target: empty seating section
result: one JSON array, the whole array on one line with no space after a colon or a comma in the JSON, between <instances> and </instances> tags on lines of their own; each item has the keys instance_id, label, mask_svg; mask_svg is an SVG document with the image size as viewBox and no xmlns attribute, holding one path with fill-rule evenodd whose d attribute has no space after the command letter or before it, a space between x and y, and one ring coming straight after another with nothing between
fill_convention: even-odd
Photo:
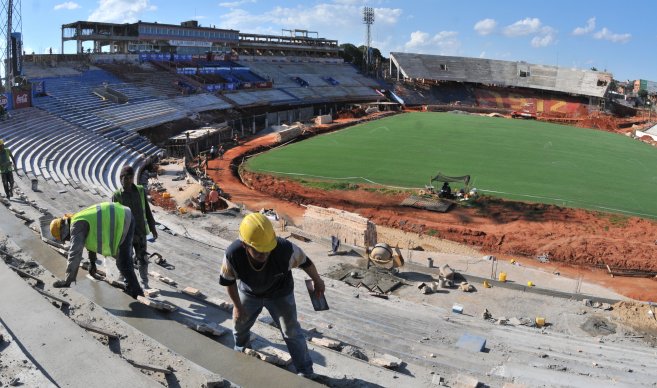
<instances>
[{"instance_id":1,"label":"empty seating section","mask_svg":"<svg viewBox=\"0 0 657 388\"><path fill-rule=\"evenodd\" d=\"M437 85L431 86L431 94L435 101L440 104L448 104L458 102L464 105L473 106L477 104L476 97L465 83L450 82Z\"/></svg>"},{"instance_id":2,"label":"empty seating section","mask_svg":"<svg viewBox=\"0 0 657 388\"><path fill-rule=\"evenodd\" d=\"M223 110L232 108L232 105L218 97L211 94L199 94L186 97L178 97L174 98L170 101L173 105L178 106L192 112L201 112L211 110Z\"/></svg>"},{"instance_id":3,"label":"empty seating section","mask_svg":"<svg viewBox=\"0 0 657 388\"><path fill-rule=\"evenodd\" d=\"M438 80L477 83L493 85L531 88L598 97L603 97L611 80L611 74L604 72L591 71L552 66L531 64L524 62L516 62L473 58L415 54L395 52L391 54L391 59L400 72L405 78Z\"/></svg>"},{"instance_id":4,"label":"empty seating section","mask_svg":"<svg viewBox=\"0 0 657 388\"><path fill-rule=\"evenodd\" d=\"M270 90L259 90L244 91L239 91L223 95L223 98L235 105L244 107L262 105L293 104L299 102L298 98L283 90L274 89Z\"/></svg>"},{"instance_id":5,"label":"empty seating section","mask_svg":"<svg viewBox=\"0 0 657 388\"><path fill-rule=\"evenodd\" d=\"M122 166L127 163L139 168L145 161L145 154L123 146L98 134L79 127L44 110L36 108L27 108L12 112L12 116L0 128L0 138L3 138L16 157L17 168L23 171L30 178L44 179L52 182L76 187L107 196L120 186L119 175Z\"/></svg>"},{"instance_id":6,"label":"empty seating section","mask_svg":"<svg viewBox=\"0 0 657 388\"><path fill-rule=\"evenodd\" d=\"M36 81L44 81L48 95L34 98L35 105L85 129L101 134L107 138L121 142L125 137L131 137L131 142L127 145L139 151L155 153L159 151L148 140L142 137L135 138L131 132L139 129L157 125L185 117L188 113L178 109L164 100L161 100L147 89L140 88L133 84L123 82L109 72L102 70L89 70L74 76L52 78L32 79ZM116 104L102 99L93 93L93 88L107 86L127 96L130 101L125 104Z\"/></svg>"},{"instance_id":7,"label":"empty seating section","mask_svg":"<svg viewBox=\"0 0 657 388\"><path fill-rule=\"evenodd\" d=\"M372 88L378 87L377 82L362 75L351 65L342 63L290 62L241 61L242 64L261 76L273 82L273 88L282 90L298 99L300 103L335 101L375 100L380 97ZM231 95L227 96L232 99Z\"/></svg>"}]
</instances>

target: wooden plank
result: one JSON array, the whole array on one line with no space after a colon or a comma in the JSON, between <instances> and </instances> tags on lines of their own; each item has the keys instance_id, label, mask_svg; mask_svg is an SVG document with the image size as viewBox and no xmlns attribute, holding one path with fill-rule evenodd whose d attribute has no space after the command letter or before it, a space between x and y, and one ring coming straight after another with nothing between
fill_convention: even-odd
<instances>
[{"instance_id":1,"label":"wooden plank","mask_svg":"<svg viewBox=\"0 0 657 388\"><path fill-rule=\"evenodd\" d=\"M69 302L54 295L48 292L42 290L35 287L32 288L43 295L48 297L61 303L64 305L70 305L70 302Z\"/></svg>"},{"instance_id":2,"label":"wooden plank","mask_svg":"<svg viewBox=\"0 0 657 388\"><path fill-rule=\"evenodd\" d=\"M76 322L79 326L89 331L99 334L107 336L110 339L119 339L119 335L117 334L111 333L102 329L87 323L80 322Z\"/></svg>"},{"instance_id":3,"label":"wooden plank","mask_svg":"<svg viewBox=\"0 0 657 388\"><path fill-rule=\"evenodd\" d=\"M37 281L37 284L42 283L44 282L39 278L23 271L16 267L11 265L8 265L11 269L15 271L16 273L22 277L26 278L30 278Z\"/></svg>"},{"instance_id":4,"label":"wooden plank","mask_svg":"<svg viewBox=\"0 0 657 388\"><path fill-rule=\"evenodd\" d=\"M291 233L290 235L291 237L304 242L309 242L312 241L308 238L299 234L295 233Z\"/></svg>"},{"instance_id":5,"label":"wooden plank","mask_svg":"<svg viewBox=\"0 0 657 388\"><path fill-rule=\"evenodd\" d=\"M153 371L162 373L166 375L172 374L172 370L166 368L162 368L151 365L139 363L133 360L127 359L126 359L130 364L138 368Z\"/></svg>"}]
</instances>

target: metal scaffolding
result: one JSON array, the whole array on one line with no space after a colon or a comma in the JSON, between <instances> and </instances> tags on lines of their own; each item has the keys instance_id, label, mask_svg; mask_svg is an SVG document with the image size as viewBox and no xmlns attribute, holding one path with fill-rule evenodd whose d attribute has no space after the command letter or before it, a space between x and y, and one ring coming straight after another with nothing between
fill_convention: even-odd
<instances>
[{"instance_id":1,"label":"metal scaffolding","mask_svg":"<svg viewBox=\"0 0 657 388\"><path fill-rule=\"evenodd\" d=\"M11 82L18 71L16 67L20 65L22 54L22 49L20 45L16 46L14 43L12 50L12 34L19 34L17 41L22 41L22 23L21 0L0 0L0 66L3 84L8 90L11 85Z\"/></svg>"}]
</instances>

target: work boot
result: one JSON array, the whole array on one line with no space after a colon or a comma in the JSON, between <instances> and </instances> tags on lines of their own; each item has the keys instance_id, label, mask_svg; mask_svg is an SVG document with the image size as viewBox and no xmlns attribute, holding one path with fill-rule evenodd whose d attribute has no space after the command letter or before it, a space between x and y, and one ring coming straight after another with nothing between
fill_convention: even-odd
<instances>
[{"instance_id":1,"label":"work boot","mask_svg":"<svg viewBox=\"0 0 657 388\"><path fill-rule=\"evenodd\" d=\"M149 264L145 263L141 265L140 265L138 269L139 273L142 283L144 289L146 289L150 288L148 282L149 282L148 273L148 265Z\"/></svg>"},{"instance_id":2,"label":"work boot","mask_svg":"<svg viewBox=\"0 0 657 388\"><path fill-rule=\"evenodd\" d=\"M94 278L97 272L97 268L95 260L93 260L89 262L88 273Z\"/></svg>"},{"instance_id":3,"label":"work boot","mask_svg":"<svg viewBox=\"0 0 657 388\"><path fill-rule=\"evenodd\" d=\"M69 288L71 283L64 280L58 280L53 283L53 287L56 288Z\"/></svg>"}]
</instances>

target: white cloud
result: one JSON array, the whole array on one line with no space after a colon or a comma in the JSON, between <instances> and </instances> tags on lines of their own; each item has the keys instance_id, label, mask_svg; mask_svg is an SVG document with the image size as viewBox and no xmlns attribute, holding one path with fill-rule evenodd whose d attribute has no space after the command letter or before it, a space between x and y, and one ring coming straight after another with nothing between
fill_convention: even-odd
<instances>
[{"instance_id":1,"label":"white cloud","mask_svg":"<svg viewBox=\"0 0 657 388\"><path fill-rule=\"evenodd\" d=\"M518 37L530 35L534 35L533 36L530 42L531 46L536 48L548 46L556 42L557 30L549 26L544 26L539 18L525 18L505 27L503 31L504 35L508 37Z\"/></svg>"},{"instance_id":2,"label":"white cloud","mask_svg":"<svg viewBox=\"0 0 657 388\"><path fill-rule=\"evenodd\" d=\"M231 8L236 8L242 5L247 4L256 3L256 0L238 0L240 1L227 2L223 2L219 4L220 7Z\"/></svg>"},{"instance_id":3,"label":"white cloud","mask_svg":"<svg viewBox=\"0 0 657 388\"><path fill-rule=\"evenodd\" d=\"M151 11L155 11L157 7L149 3L149 0L99 0L99 6L91 14L88 19L89 21L123 23L136 22L144 12Z\"/></svg>"},{"instance_id":4,"label":"white cloud","mask_svg":"<svg viewBox=\"0 0 657 388\"><path fill-rule=\"evenodd\" d=\"M485 58L486 56L486 51L482 51L479 55L479 58Z\"/></svg>"},{"instance_id":5,"label":"white cloud","mask_svg":"<svg viewBox=\"0 0 657 388\"><path fill-rule=\"evenodd\" d=\"M53 9L56 10L61 10L63 9L68 10L72 10L80 8L80 5L74 2L70 1L55 5Z\"/></svg>"},{"instance_id":6,"label":"white cloud","mask_svg":"<svg viewBox=\"0 0 657 388\"><path fill-rule=\"evenodd\" d=\"M436 53L445 55L450 54L456 54L460 46L460 42L458 39L458 33L454 31L442 31L432 36L428 33L419 30L411 33L410 40L403 45L407 50L419 53Z\"/></svg>"},{"instance_id":7,"label":"white cloud","mask_svg":"<svg viewBox=\"0 0 657 388\"><path fill-rule=\"evenodd\" d=\"M474 26L474 30L480 35L485 36L490 34L494 31L497 26L497 22L493 19L488 18L478 21Z\"/></svg>"},{"instance_id":8,"label":"white cloud","mask_svg":"<svg viewBox=\"0 0 657 388\"><path fill-rule=\"evenodd\" d=\"M601 40L607 40L616 43L627 43L631 38L631 34L627 33L621 34L614 33L605 27L599 31L593 34L593 38Z\"/></svg>"},{"instance_id":9,"label":"white cloud","mask_svg":"<svg viewBox=\"0 0 657 388\"><path fill-rule=\"evenodd\" d=\"M511 37L524 36L536 33L540 29L541 25L540 19L536 18L526 18L515 23L504 28L504 35Z\"/></svg>"},{"instance_id":10,"label":"white cloud","mask_svg":"<svg viewBox=\"0 0 657 388\"><path fill-rule=\"evenodd\" d=\"M588 19L585 27L577 27L573 30L572 34L575 35L585 35L591 33L595 28L596 23L596 19L597 18L593 17Z\"/></svg>"},{"instance_id":11,"label":"white cloud","mask_svg":"<svg viewBox=\"0 0 657 388\"><path fill-rule=\"evenodd\" d=\"M550 45L554 43L556 39L556 31L550 28L543 30L539 35L534 37L531 41L531 45L534 47L545 47Z\"/></svg>"},{"instance_id":12,"label":"white cloud","mask_svg":"<svg viewBox=\"0 0 657 388\"><path fill-rule=\"evenodd\" d=\"M309 6L301 5L294 7L284 7L278 6L261 13L252 13L244 9L234 8L220 15L219 27L264 34L280 34L282 29L292 29L297 28L317 31L320 37L338 39L341 43L348 42L359 45L364 43L362 16L362 1L341 1L343 2L322 3ZM375 14L375 22L373 28L373 32L375 36L380 25L382 30L388 29L397 24L402 15L402 10L398 8L374 8ZM353 41L354 37L358 37L358 41Z\"/></svg>"}]
</instances>

